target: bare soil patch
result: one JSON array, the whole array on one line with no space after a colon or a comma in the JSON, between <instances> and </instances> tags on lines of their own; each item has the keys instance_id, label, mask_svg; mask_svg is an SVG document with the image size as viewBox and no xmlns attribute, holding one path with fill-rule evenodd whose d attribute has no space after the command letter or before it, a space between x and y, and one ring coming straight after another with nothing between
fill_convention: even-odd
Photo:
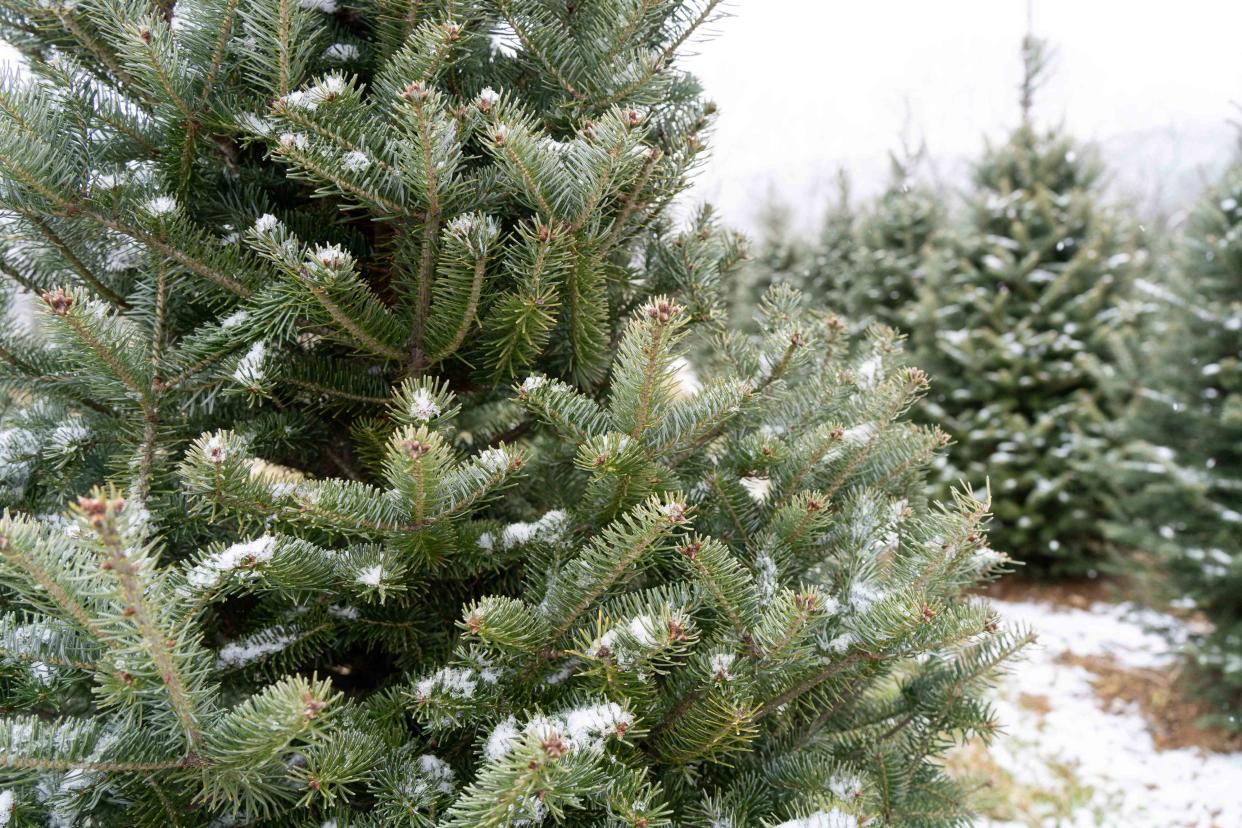
<instances>
[{"instance_id":1,"label":"bare soil patch","mask_svg":"<svg viewBox=\"0 0 1242 828\"><path fill-rule=\"evenodd\" d=\"M980 590L980 594L1002 601L1042 603L1056 607L1066 607L1085 610L1095 603L1113 603L1124 599L1123 590L1113 581L1101 578L1048 583L1028 581L1013 577L1006 577L987 585Z\"/></svg>"},{"instance_id":2,"label":"bare soil patch","mask_svg":"<svg viewBox=\"0 0 1242 828\"><path fill-rule=\"evenodd\" d=\"M1059 663L1082 667L1093 675L1092 686L1097 696L1107 709L1126 704L1135 705L1142 711L1157 751L1192 748L1218 753L1242 752L1242 734L1202 726L1198 723L1213 712L1210 706L1196 697L1180 666L1175 666L1167 670L1127 668L1118 665L1111 656L1081 655L1066 652L1056 657Z\"/></svg>"}]
</instances>

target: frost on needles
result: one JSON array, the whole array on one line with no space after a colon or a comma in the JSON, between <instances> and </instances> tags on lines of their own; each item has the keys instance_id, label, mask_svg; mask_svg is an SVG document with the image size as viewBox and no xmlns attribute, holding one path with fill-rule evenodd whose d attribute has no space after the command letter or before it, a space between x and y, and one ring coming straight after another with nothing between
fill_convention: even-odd
<instances>
[{"instance_id":1,"label":"frost on needles","mask_svg":"<svg viewBox=\"0 0 1242 828\"><path fill-rule=\"evenodd\" d=\"M982 537L987 504L969 495L930 505L922 476L944 439L903 419L928 379L900 364L898 339L881 327L859 340L785 290L766 298L754 337L723 332L720 293L741 258L741 245L703 210L677 230L664 213L695 164L712 111L674 57L720 4L661 0L304 3L288 0L15 2L0 11L2 36L22 50L29 68L0 85L0 261L7 307L37 297L38 313L2 330L0 604L0 819L11 825L391 826L960 824L964 794L936 760L953 738L994 729L978 691L1025 636L999 631L986 605L962 592L1006 565ZM703 386L690 394L677 379L690 358Z\"/></svg>"}]
</instances>

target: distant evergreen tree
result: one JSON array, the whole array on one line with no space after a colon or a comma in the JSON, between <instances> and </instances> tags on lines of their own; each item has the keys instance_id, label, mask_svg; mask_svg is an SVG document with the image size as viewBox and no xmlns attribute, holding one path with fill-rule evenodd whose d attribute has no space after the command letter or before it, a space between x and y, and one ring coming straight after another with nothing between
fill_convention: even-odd
<instances>
[{"instance_id":1,"label":"distant evergreen tree","mask_svg":"<svg viewBox=\"0 0 1242 828\"><path fill-rule=\"evenodd\" d=\"M317 828L568 826L961 826L968 796L941 761L953 742L997 729L981 691L1027 635L999 630L991 608L967 591L1006 566L985 542L986 497L931 502L925 475L945 437L904 417L928 387L925 373L902 365L898 338L878 325L861 340L786 287L760 300L753 336L721 331L722 308L742 250L706 210L675 230L664 209L684 188L711 110L675 58L720 0L386 0L339 4L333 0L12 0L0 6L0 33L27 56L28 72L0 83L0 259L7 311L34 300L36 323L0 329L0 497L0 825ZM700 386L693 394L679 382L678 360L701 342Z\"/></svg>"},{"instance_id":2,"label":"distant evergreen tree","mask_svg":"<svg viewBox=\"0 0 1242 828\"><path fill-rule=\"evenodd\" d=\"M754 320L758 303L773 285L796 287L822 307L842 311L856 256L856 215L850 199L850 184L843 170L837 177L836 197L826 210L818 234L808 237L797 227L791 207L774 199L765 205L760 215L758 241L753 245L743 269L733 301L733 323L744 328Z\"/></svg>"},{"instance_id":3,"label":"distant evergreen tree","mask_svg":"<svg viewBox=\"0 0 1242 828\"><path fill-rule=\"evenodd\" d=\"M1159 324L1133 345L1140 357L1133 372L1138 392L1126 422L1134 442L1110 459L1119 485L1117 535L1124 543L1154 553L1174 599L1190 598L1211 620L1215 629L1195 643L1196 658L1214 674L1205 685L1233 713L1242 699L1242 441L1242 162L1236 162L1191 212L1174 264L1178 278L1170 285L1140 282L1143 296L1157 306ZM1235 727L1242 727L1236 716L1221 719Z\"/></svg>"},{"instance_id":4,"label":"distant evergreen tree","mask_svg":"<svg viewBox=\"0 0 1242 828\"><path fill-rule=\"evenodd\" d=\"M968 223L935 256L929 270L934 299L916 337L923 363L938 379L926 412L945 427L954 441L944 473L946 481L964 479L978 486L990 479L998 520L996 545L1029 565L1034 573L1057 576L1081 574L1099 565L1108 548L1103 532L1109 500L1096 458L1110 443L1109 423L1118 413L1107 389L1115 355L1110 341L1123 321L1136 256L1130 239L1113 216L1098 204L1100 167L1094 155L1058 130L1042 131L1033 124L1028 106L1047 61L1043 43L1029 38L1025 43L1024 120L1004 144L989 148L975 172Z\"/></svg>"},{"instance_id":5,"label":"distant evergreen tree","mask_svg":"<svg viewBox=\"0 0 1242 828\"><path fill-rule=\"evenodd\" d=\"M852 201L850 180L843 169L837 175L836 197L825 212L818 237L814 239L797 274L797 282L808 295L834 309L844 313L849 311L848 287L855 279L854 274L860 251L857 234L858 216Z\"/></svg>"},{"instance_id":6,"label":"distant evergreen tree","mask_svg":"<svg viewBox=\"0 0 1242 828\"><path fill-rule=\"evenodd\" d=\"M805 269L809 248L805 241L791 226L794 222L792 208L778 199L775 195L771 195L758 214L757 240L749 244L730 298L730 321L733 327L745 329L753 325L761 300L774 285L793 286L799 281L797 277Z\"/></svg>"},{"instance_id":7,"label":"distant evergreen tree","mask_svg":"<svg viewBox=\"0 0 1242 828\"><path fill-rule=\"evenodd\" d=\"M843 310L850 318L860 324L878 322L904 332L913 331L927 298L926 265L928 255L943 229L947 218L942 198L929 186L917 178L917 169L924 154L906 151L902 155L892 154L890 179L886 188L859 220L845 286Z\"/></svg>"}]
</instances>

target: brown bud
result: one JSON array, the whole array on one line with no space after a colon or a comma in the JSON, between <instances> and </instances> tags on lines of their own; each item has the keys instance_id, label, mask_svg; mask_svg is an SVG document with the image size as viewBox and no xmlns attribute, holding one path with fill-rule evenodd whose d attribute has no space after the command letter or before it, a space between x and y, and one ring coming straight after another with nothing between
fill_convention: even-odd
<instances>
[{"instance_id":1,"label":"brown bud","mask_svg":"<svg viewBox=\"0 0 1242 828\"><path fill-rule=\"evenodd\" d=\"M795 606L804 611L812 612L817 609L818 605L817 596L813 593L803 593L795 595L794 600Z\"/></svg>"},{"instance_id":2,"label":"brown bud","mask_svg":"<svg viewBox=\"0 0 1242 828\"><path fill-rule=\"evenodd\" d=\"M400 445L410 458L417 460L427 453L431 448L430 444L422 442L416 439L409 439L401 441Z\"/></svg>"},{"instance_id":3,"label":"brown bud","mask_svg":"<svg viewBox=\"0 0 1242 828\"><path fill-rule=\"evenodd\" d=\"M466 619L465 624L468 633L474 635L478 635L481 629L482 624L482 620L480 616L476 614L473 614Z\"/></svg>"},{"instance_id":4,"label":"brown bud","mask_svg":"<svg viewBox=\"0 0 1242 828\"><path fill-rule=\"evenodd\" d=\"M822 502L815 498L809 498L807 502L807 510L810 514L816 512L823 508Z\"/></svg>"},{"instance_id":5,"label":"brown bud","mask_svg":"<svg viewBox=\"0 0 1242 828\"><path fill-rule=\"evenodd\" d=\"M149 28L145 28L140 31L140 37L145 44L150 44L152 40L152 34Z\"/></svg>"},{"instance_id":6,"label":"brown bud","mask_svg":"<svg viewBox=\"0 0 1242 828\"><path fill-rule=\"evenodd\" d=\"M935 618L937 613L926 603L923 603L921 613L924 621L929 622Z\"/></svg>"},{"instance_id":7,"label":"brown bud","mask_svg":"<svg viewBox=\"0 0 1242 828\"><path fill-rule=\"evenodd\" d=\"M671 317L681 311L680 307L666 299L661 299L647 307L647 313L649 317L656 319L662 323L667 323Z\"/></svg>"},{"instance_id":8,"label":"brown bud","mask_svg":"<svg viewBox=\"0 0 1242 828\"><path fill-rule=\"evenodd\" d=\"M462 25L455 22L450 22L445 24L445 31L447 38L450 42L454 42L459 39L462 31Z\"/></svg>"},{"instance_id":9,"label":"brown bud","mask_svg":"<svg viewBox=\"0 0 1242 828\"><path fill-rule=\"evenodd\" d=\"M669 637L671 641L681 641L687 638L684 628L673 619L669 619L667 623Z\"/></svg>"},{"instance_id":10,"label":"brown bud","mask_svg":"<svg viewBox=\"0 0 1242 828\"><path fill-rule=\"evenodd\" d=\"M53 290L43 293L42 298L53 313L60 316L65 316L74 303L73 297L62 288L58 287Z\"/></svg>"},{"instance_id":11,"label":"brown bud","mask_svg":"<svg viewBox=\"0 0 1242 828\"><path fill-rule=\"evenodd\" d=\"M568 750L568 746L558 734L554 733L542 742L542 747L546 755L550 758L555 759L560 757Z\"/></svg>"},{"instance_id":12,"label":"brown bud","mask_svg":"<svg viewBox=\"0 0 1242 828\"><path fill-rule=\"evenodd\" d=\"M305 718L310 719L314 718L326 707L326 703L316 698L308 692L303 694L303 701L305 705L304 714Z\"/></svg>"},{"instance_id":13,"label":"brown bud","mask_svg":"<svg viewBox=\"0 0 1242 828\"><path fill-rule=\"evenodd\" d=\"M403 97L408 100L415 101L422 101L427 97L428 93L427 87L420 81L413 81L404 88Z\"/></svg>"},{"instance_id":14,"label":"brown bud","mask_svg":"<svg viewBox=\"0 0 1242 828\"><path fill-rule=\"evenodd\" d=\"M698 554L702 547L702 542L694 541L682 547L681 547L679 551L688 558L692 560L697 560Z\"/></svg>"},{"instance_id":15,"label":"brown bud","mask_svg":"<svg viewBox=\"0 0 1242 828\"><path fill-rule=\"evenodd\" d=\"M628 126L632 128L637 126L641 121L641 116L635 109L627 109L622 112L622 116Z\"/></svg>"}]
</instances>

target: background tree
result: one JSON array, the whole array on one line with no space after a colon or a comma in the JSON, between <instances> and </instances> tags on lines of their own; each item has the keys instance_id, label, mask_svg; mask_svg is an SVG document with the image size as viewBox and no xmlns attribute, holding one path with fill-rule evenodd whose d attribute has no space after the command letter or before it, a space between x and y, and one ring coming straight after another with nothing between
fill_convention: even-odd
<instances>
[{"instance_id":1,"label":"background tree","mask_svg":"<svg viewBox=\"0 0 1242 828\"><path fill-rule=\"evenodd\" d=\"M826 208L818 234L809 238L791 228L795 223L794 209L772 196L761 212L758 237L736 282L737 288L733 293L731 318L735 326L747 327L752 323L759 303L768 290L775 285L798 288L823 305L841 311L853 272L857 253L856 210L852 203L849 179L843 170L838 172L836 183L836 198Z\"/></svg>"},{"instance_id":2,"label":"background tree","mask_svg":"<svg viewBox=\"0 0 1242 828\"><path fill-rule=\"evenodd\" d=\"M929 271L934 296L916 338L924 365L941 379L926 410L955 440L944 473L945 481L964 479L978 485L990 478L998 521L995 543L1042 575L1082 574L1099 565L1107 549L1102 527L1108 513L1107 487L1095 459L1110 445L1109 422L1120 410L1107 391L1116 356L1109 341L1121 326L1137 253L1115 216L1098 203L1099 165L1093 154L1058 130L1040 131L1032 121L1029 102L1047 63L1041 42L1028 38L1024 46L1023 121L1004 144L988 149L976 170L968 224L936 254Z\"/></svg>"},{"instance_id":3,"label":"background tree","mask_svg":"<svg viewBox=\"0 0 1242 828\"><path fill-rule=\"evenodd\" d=\"M1132 440L1108 459L1119 489L1118 519L1112 527L1122 542L1154 554L1168 598L1190 601L1210 617L1215 629L1196 643L1195 656L1213 676L1204 683L1227 710L1236 710L1242 683L1242 565L1236 546L1242 517L1242 172L1236 163L1193 209L1170 267L1178 277L1168 285L1142 281L1142 296L1152 305L1145 334L1127 342L1137 354L1131 376L1138 387L1126 423ZM1222 716L1221 722L1237 728L1236 717Z\"/></svg>"},{"instance_id":4,"label":"background tree","mask_svg":"<svg viewBox=\"0 0 1242 828\"><path fill-rule=\"evenodd\" d=\"M941 196L929 185L918 178L918 169L925 159L925 148L915 152L906 149L903 153L890 155L890 176L887 186L858 221L852 261L848 266L837 265L832 245L825 245L822 255L831 269L842 269L850 275L843 281L843 311L862 326L876 321L905 333L915 328L927 293L925 261L947 223L947 213Z\"/></svg>"}]
</instances>

